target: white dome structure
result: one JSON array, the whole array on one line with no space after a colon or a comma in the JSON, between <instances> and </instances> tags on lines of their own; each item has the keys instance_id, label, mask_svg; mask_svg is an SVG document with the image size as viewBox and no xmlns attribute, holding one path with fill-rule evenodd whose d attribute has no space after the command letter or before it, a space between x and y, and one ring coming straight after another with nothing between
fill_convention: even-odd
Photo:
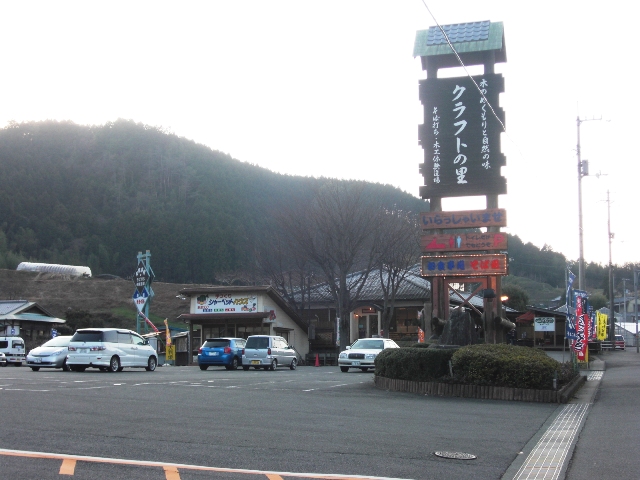
<instances>
[{"instance_id":1,"label":"white dome structure","mask_svg":"<svg viewBox=\"0 0 640 480\"><path fill-rule=\"evenodd\" d=\"M41 263L21 262L16 269L18 271L23 271L40 272L74 276L83 276L90 277L92 276L91 269L85 266L77 266Z\"/></svg>"}]
</instances>

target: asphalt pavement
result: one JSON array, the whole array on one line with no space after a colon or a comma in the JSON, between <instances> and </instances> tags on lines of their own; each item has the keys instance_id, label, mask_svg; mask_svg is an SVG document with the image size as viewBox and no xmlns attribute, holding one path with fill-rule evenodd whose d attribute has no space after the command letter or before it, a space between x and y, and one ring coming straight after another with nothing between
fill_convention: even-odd
<instances>
[{"instance_id":1,"label":"asphalt pavement","mask_svg":"<svg viewBox=\"0 0 640 480\"><path fill-rule=\"evenodd\" d=\"M159 368L155 373L128 369L121 373L41 371L10 367L0 369L0 409L3 413L0 441L1 478L60 478L125 480L144 479L257 478L296 478L495 479L640 479L635 455L640 431L635 404L638 400L640 355L632 349L607 353L594 358L590 369L582 372L588 379L567 405L440 397L385 391L373 387L373 374L356 371L341 373L337 367L302 367L295 371L284 369L273 372L212 369L204 372L194 367ZM562 362L562 351L550 354ZM472 454L474 459L464 459L461 454ZM458 455L443 458L439 453Z\"/></svg>"}]
</instances>

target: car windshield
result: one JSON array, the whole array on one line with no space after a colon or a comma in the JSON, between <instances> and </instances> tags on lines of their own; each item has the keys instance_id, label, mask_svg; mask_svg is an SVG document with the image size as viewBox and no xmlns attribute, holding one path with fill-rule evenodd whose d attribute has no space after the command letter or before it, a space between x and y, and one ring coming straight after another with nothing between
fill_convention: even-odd
<instances>
[{"instance_id":1,"label":"car windshield","mask_svg":"<svg viewBox=\"0 0 640 480\"><path fill-rule=\"evenodd\" d=\"M351 348L354 349L377 349L381 350L384 348L384 344L383 340L361 339L353 344Z\"/></svg>"},{"instance_id":2,"label":"car windshield","mask_svg":"<svg viewBox=\"0 0 640 480\"><path fill-rule=\"evenodd\" d=\"M621 341L623 340L623 336L621 335L616 335L615 338L617 341Z\"/></svg>"},{"instance_id":3,"label":"car windshield","mask_svg":"<svg viewBox=\"0 0 640 480\"><path fill-rule=\"evenodd\" d=\"M225 347L230 345L230 340L220 339L207 339L204 344L203 347L208 348Z\"/></svg>"},{"instance_id":4,"label":"car windshield","mask_svg":"<svg viewBox=\"0 0 640 480\"><path fill-rule=\"evenodd\" d=\"M70 337L56 337L46 342L41 346L45 347L65 347L69 345Z\"/></svg>"}]
</instances>

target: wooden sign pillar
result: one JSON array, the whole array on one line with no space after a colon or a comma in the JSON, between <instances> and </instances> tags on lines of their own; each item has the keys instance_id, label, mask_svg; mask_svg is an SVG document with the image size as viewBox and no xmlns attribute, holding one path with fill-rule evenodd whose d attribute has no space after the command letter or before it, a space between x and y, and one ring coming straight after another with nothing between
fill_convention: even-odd
<instances>
[{"instance_id":1,"label":"wooden sign pillar","mask_svg":"<svg viewBox=\"0 0 640 480\"><path fill-rule=\"evenodd\" d=\"M504 89L504 79L495 73L494 63L507 61L502 22L485 21L435 27L417 32L413 56L420 56L427 78L420 81L420 99L424 107L424 124L419 126L419 141L424 151L424 163L419 166L425 182L420 188L421 197L430 201L430 211L423 215L422 275L430 281L432 298L426 318L431 319L432 333L439 334L443 323L449 320L450 282L453 278L482 284L483 290L495 292L495 296L485 293L482 317L485 342L503 343L512 324L503 318L501 277L507 274L506 235L500 233L500 226L506 226L506 212L498 208L498 196L506 193L506 179L501 176L501 167L506 165L506 159L500 149L500 135L504 129L504 113L499 106L499 95ZM442 212L442 197L486 196L486 211ZM438 69L458 67L460 60L466 65L484 65L484 74L471 77L438 78Z\"/></svg>"}]
</instances>

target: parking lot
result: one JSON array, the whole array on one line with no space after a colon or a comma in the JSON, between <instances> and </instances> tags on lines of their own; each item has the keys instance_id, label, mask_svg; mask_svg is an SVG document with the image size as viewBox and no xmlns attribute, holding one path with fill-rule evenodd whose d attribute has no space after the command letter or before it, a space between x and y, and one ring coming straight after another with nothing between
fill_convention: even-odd
<instances>
[{"instance_id":1,"label":"parking lot","mask_svg":"<svg viewBox=\"0 0 640 480\"><path fill-rule=\"evenodd\" d=\"M273 371L211 369L202 372L196 367L162 367L151 373L136 368L113 374L90 369L85 372L33 371L25 367L0 368L0 404L4 420L0 442L4 476L46 479L69 475L79 478L170 478L244 478L257 475L272 478L375 478L499 478L530 439L555 411L558 405L429 397L383 391L373 387L373 374L353 370L343 374L338 367L303 367ZM437 451L466 452L478 457L470 461L442 459L433 454Z\"/></svg>"}]
</instances>

